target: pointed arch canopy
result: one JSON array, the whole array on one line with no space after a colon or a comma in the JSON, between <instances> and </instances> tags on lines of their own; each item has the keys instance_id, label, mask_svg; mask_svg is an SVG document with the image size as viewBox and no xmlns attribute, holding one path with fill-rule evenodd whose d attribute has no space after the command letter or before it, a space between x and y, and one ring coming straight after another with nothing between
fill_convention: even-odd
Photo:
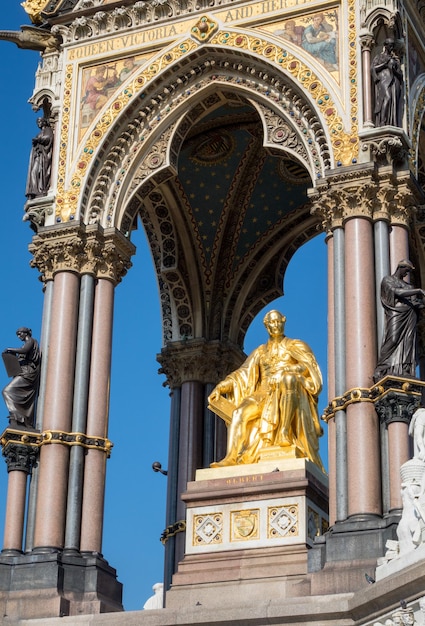
<instances>
[{"instance_id":1,"label":"pointed arch canopy","mask_svg":"<svg viewBox=\"0 0 425 626\"><path fill-rule=\"evenodd\" d=\"M74 204L79 201L79 210L74 214L86 223L98 222L104 227L114 227L129 237L139 214L146 231L154 258L163 308L164 343L188 337L203 337L209 340L230 340L241 345L250 322L259 310L282 293L283 274L291 256L300 245L320 231L319 217L311 215L307 190L341 159L350 161L356 148L353 142L342 141L345 131L339 109L317 76L293 55L264 39L228 32L217 32L209 43L201 47L191 40L186 40L159 55L127 83L89 134L86 144L76 162L76 173L71 182ZM198 184L195 192L181 174L186 169L194 173L202 167L220 174L220 192L209 179L209 197L217 201L201 202ZM222 163L205 163L213 145L222 155ZM63 219L70 217L70 199L65 195ZM265 189L264 180L274 180L275 196Z\"/></svg>"}]
</instances>

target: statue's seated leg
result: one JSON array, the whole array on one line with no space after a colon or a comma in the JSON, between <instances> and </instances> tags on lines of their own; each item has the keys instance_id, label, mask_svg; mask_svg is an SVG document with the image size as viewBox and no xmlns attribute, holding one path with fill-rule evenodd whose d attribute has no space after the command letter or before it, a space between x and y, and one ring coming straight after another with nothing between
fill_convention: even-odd
<instances>
[{"instance_id":1,"label":"statue's seated leg","mask_svg":"<svg viewBox=\"0 0 425 626\"><path fill-rule=\"evenodd\" d=\"M250 431L250 422L260 416L260 409L257 401L252 398L246 398L232 414L232 420L228 432L227 454L222 460L211 464L211 467L218 467L236 465L238 462L238 458L243 451L249 437Z\"/></svg>"}]
</instances>

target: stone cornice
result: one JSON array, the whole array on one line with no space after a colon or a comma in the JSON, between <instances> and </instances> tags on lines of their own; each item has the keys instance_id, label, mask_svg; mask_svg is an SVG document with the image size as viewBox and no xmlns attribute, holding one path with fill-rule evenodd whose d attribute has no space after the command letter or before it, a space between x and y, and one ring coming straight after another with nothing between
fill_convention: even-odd
<instances>
[{"instance_id":1,"label":"stone cornice","mask_svg":"<svg viewBox=\"0 0 425 626\"><path fill-rule=\"evenodd\" d=\"M44 11L43 16L52 25L51 32L56 36L60 36L64 44L81 43L87 40L92 40L146 26L156 26L185 16L190 17L213 11L228 6L244 4L244 0L188 0L184 3L174 0L166 0L158 2L153 2L142 0L130 4L121 1L118 6L114 3L100 6L96 0L83 0L73 11L62 16Z\"/></svg>"},{"instance_id":2,"label":"stone cornice","mask_svg":"<svg viewBox=\"0 0 425 626\"><path fill-rule=\"evenodd\" d=\"M40 272L44 281L53 279L56 272L63 271L69 271L81 274L90 274L97 278L103 278L108 279L115 283L119 282L131 266L131 257L135 251L133 244L116 229L103 229L98 224L86 226L78 224L68 224L55 227L48 227L40 230L28 248L33 255L31 266L37 268Z\"/></svg>"},{"instance_id":3,"label":"stone cornice","mask_svg":"<svg viewBox=\"0 0 425 626\"><path fill-rule=\"evenodd\" d=\"M167 377L167 385L172 389L178 387L185 382L193 381L216 384L230 372L239 367L245 358L243 351L237 345L216 341L209 342L204 339L194 339L192 340L171 342L157 355L157 359L161 366L160 372Z\"/></svg>"}]
</instances>

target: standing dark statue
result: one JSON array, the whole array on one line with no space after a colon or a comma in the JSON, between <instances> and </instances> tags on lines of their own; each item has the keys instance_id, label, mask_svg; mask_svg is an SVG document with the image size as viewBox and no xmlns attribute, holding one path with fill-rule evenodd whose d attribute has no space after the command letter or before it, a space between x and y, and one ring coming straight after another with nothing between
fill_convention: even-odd
<instances>
[{"instance_id":1,"label":"standing dark statue","mask_svg":"<svg viewBox=\"0 0 425 626\"><path fill-rule=\"evenodd\" d=\"M32 141L32 147L25 194L28 199L46 195L49 189L51 176L52 162L53 138L53 132L49 121L46 117L38 118L37 123L40 129L39 133Z\"/></svg>"},{"instance_id":2,"label":"standing dark statue","mask_svg":"<svg viewBox=\"0 0 425 626\"><path fill-rule=\"evenodd\" d=\"M403 76L400 61L394 50L394 41L388 38L384 43L382 52L373 59L371 71L375 87L375 126L380 127L388 125L399 127L402 125L403 87Z\"/></svg>"},{"instance_id":3,"label":"standing dark statue","mask_svg":"<svg viewBox=\"0 0 425 626\"><path fill-rule=\"evenodd\" d=\"M9 411L9 421L29 427L33 427L34 419L34 412L40 369L40 352L38 343L32 336L32 332L29 328L21 327L16 332L19 339L24 342L23 346L19 348L8 348L3 353L15 355L18 359L21 372L13 376L12 381L4 388L2 392L4 400Z\"/></svg>"},{"instance_id":4,"label":"standing dark statue","mask_svg":"<svg viewBox=\"0 0 425 626\"><path fill-rule=\"evenodd\" d=\"M385 314L385 322L384 335L377 366L374 375L375 382L387 375L415 377L416 361L416 332L419 310L425 306L424 300L425 291L414 287L403 279L415 266L408 260L402 260L398 265L394 274L383 278L381 285L381 300Z\"/></svg>"}]
</instances>

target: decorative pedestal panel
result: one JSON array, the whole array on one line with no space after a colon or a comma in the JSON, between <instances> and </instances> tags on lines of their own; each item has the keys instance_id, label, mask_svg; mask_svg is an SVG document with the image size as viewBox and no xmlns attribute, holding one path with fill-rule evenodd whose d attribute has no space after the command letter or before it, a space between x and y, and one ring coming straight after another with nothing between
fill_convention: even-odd
<instances>
[{"instance_id":1,"label":"decorative pedestal panel","mask_svg":"<svg viewBox=\"0 0 425 626\"><path fill-rule=\"evenodd\" d=\"M253 596L276 598L294 595L289 588L306 576L308 569L308 552L316 537L324 533L328 526L327 501L327 478L316 466L306 459L290 459L261 462L254 465L198 470L195 482L189 483L186 493L182 496L187 506L185 556L173 578L172 589L167 595L167 607L177 607L193 601L210 604L214 597L219 604L235 602L235 585L239 600L248 599L252 602ZM221 588L220 593L211 593L211 586Z\"/></svg>"}]
</instances>

